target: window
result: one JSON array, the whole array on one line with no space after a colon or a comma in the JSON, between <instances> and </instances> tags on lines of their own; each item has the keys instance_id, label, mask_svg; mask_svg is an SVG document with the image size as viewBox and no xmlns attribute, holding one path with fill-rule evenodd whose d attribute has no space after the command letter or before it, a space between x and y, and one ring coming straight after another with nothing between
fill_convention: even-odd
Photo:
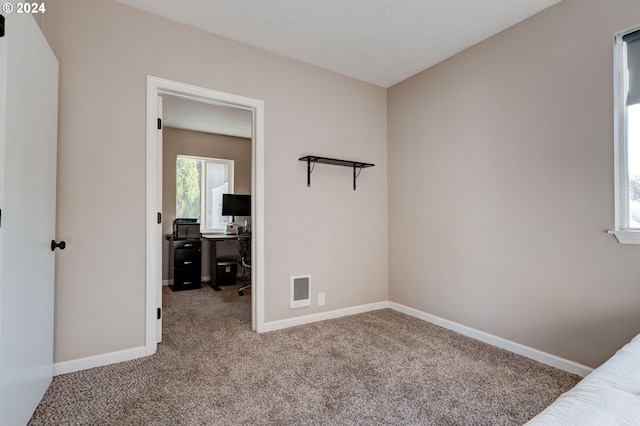
<instances>
[{"instance_id":1,"label":"window","mask_svg":"<svg viewBox=\"0 0 640 426\"><path fill-rule=\"evenodd\" d=\"M615 57L616 93L615 91L616 117L616 223L614 233L622 243L629 243L640 244L640 28L616 34Z\"/></svg>"},{"instance_id":2,"label":"window","mask_svg":"<svg viewBox=\"0 0 640 426\"><path fill-rule=\"evenodd\" d=\"M222 193L233 193L234 160L184 156L178 155L176 162L176 218L198 218L203 233L223 231L230 218L221 215L222 203Z\"/></svg>"}]
</instances>

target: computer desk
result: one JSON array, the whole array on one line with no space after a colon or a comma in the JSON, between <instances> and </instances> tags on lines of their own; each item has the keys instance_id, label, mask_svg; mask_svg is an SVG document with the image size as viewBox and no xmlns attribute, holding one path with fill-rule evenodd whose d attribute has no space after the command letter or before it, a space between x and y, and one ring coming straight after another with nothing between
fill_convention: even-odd
<instances>
[{"instance_id":1,"label":"computer desk","mask_svg":"<svg viewBox=\"0 0 640 426\"><path fill-rule=\"evenodd\" d=\"M217 262L217 242L221 241L242 240L251 240L251 234L239 234L235 235L219 234L202 234L202 238L208 240L210 244L210 286L216 291L220 291L220 289L216 282Z\"/></svg>"}]
</instances>

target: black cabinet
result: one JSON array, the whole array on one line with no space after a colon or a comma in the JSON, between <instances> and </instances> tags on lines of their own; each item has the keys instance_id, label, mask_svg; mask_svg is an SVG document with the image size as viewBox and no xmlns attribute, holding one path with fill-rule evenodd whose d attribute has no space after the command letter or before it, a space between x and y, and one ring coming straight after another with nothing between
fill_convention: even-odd
<instances>
[{"instance_id":1,"label":"black cabinet","mask_svg":"<svg viewBox=\"0 0 640 426\"><path fill-rule=\"evenodd\" d=\"M173 254L173 284L170 288L174 291L193 289L201 287L201 240L175 240L171 242Z\"/></svg>"}]
</instances>

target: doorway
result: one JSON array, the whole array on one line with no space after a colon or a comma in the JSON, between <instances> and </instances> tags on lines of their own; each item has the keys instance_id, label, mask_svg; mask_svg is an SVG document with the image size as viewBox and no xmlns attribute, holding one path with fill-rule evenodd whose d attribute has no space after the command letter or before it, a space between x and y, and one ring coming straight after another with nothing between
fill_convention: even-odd
<instances>
[{"instance_id":1,"label":"doorway","mask_svg":"<svg viewBox=\"0 0 640 426\"><path fill-rule=\"evenodd\" d=\"M241 109L251 112L253 120L251 175L252 219L252 254L253 264L251 277L252 291L252 329L260 333L264 328L264 141L264 105L263 101L175 82L148 75L147 82L147 207L146 308L146 355L154 354L157 348L158 333L161 333L161 317L159 309L162 305L162 234L163 226L160 219L162 192L162 138L158 126L158 119L162 113L162 103L158 101L160 96L167 95L201 103Z\"/></svg>"}]
</instances>

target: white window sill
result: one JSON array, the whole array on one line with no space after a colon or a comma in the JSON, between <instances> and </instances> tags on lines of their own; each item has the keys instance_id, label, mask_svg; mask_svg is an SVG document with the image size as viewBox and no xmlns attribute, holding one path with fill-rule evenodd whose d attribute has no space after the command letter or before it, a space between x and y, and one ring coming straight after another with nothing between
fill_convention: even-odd
<instances>
[{"instance_id":1,"label":"white window sill","mask_svg":"<svg viewBox=\"0 0 640 426\"><path fill-rule=\"evenodd\" d=\"M608 233L615 235L618 240L620 244L640 244L640 230L609 230Z\"/></svg>"}]
</instances>

